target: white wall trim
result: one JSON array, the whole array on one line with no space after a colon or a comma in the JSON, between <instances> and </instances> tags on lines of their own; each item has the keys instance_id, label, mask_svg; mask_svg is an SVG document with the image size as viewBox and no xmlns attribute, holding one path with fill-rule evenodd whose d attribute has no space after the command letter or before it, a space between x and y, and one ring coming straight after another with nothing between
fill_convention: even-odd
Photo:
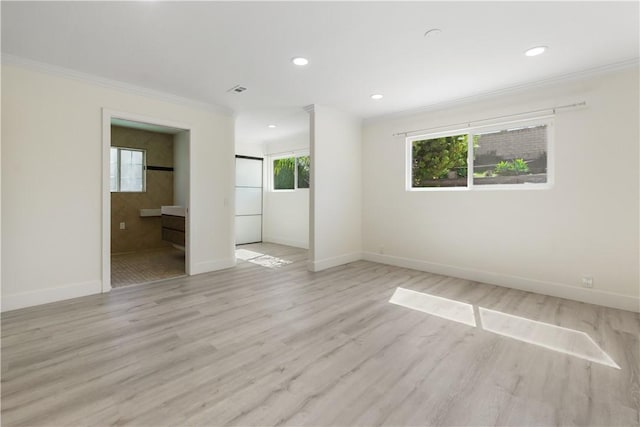
<instances>
[{"instance_id":1,"label":"white wall trim","mask_svg":"<svg viewBox=\"0 0 640 427\"><path fill-rule=\"evenodd\" d=\"M308 249L308 245L307 242L288 239L275 236L269 236L265 235L263 238L263 242L279 244L294 247L305 249Z\"/></svg>"},{"instance_id":2,"label":"white wall trim","mask_svg":"<svg viewBox=\"0 0 640 427\"><path fill-rule=\"evenodd\" d=\"M640 64L640 58L636 57L614 63L579 71L555 76L546 79L533 81L524 83L474 95L430 104L415 108L390 113L364 119L365 124L373 123L384 120L395 118L399 118L416 115L421 113L444 110L453 107L458 107L524 91L545 87L560 83L564 83L593 77L630 68L638 67Z\"/></svg>"},{"instance_id":3,"label":"white wall trim","mask_svg":"<svg viewBox=\"0 0 640 427\"><path fill-rule=\"evenodd\" d=\"M308 269L313 272L318 272L330 268L361 260L362 260L362 252L355 252L341 255L316 261L308 261Z\"/></svg>"},{"instance_id":4,"label":"white wall trim","mask_svg":"<svg viewBox=\"0 0 640 427\"><path fill-rule=\"evenodd\" d=\"M95 280L91 281L33 291L26 292L10 295L3 295L1 302L1 311L3 312L33 306L85 296L101 293L102 285L100 280Z\"/></svg>"},{"instance_id":5,"label":"white wall trim","mask_svg":"<svg viewBox=\"0 0 640 427\"><path fill-rule=\"evenodd\" d=\"M171 103L210 111L235 117L236 113L232 109L218 105L184 97L135 85L90 74L25 58L7 53L2 53L1 60L2 64L17 66L27 69L42 72L47 74L60 76L87 83L136 95L150 98Z\"/></svg>"},{"instance_id":6,"label":"white wall trim","mask_svg":"<svg viewBox=\"0 0 640 427\"><path fill-rule=\"evenodd\" d=\"M191 275L199 274L221 270L229 268L235 267L236 263L235 254L233 258L227 258L210 261L204 261L193 264L191 271Z\"/></svg>"},{"instance_id":7,"label":"white wall trim","mask_svg":"<svg viewBox=\"0 0 640 427\"><path fill-rule=\"evenodd\" d=\"M497 273L430 262L421 260L385 255L369 252L363 252L363 259L369 261L454 277L541 294L609 307L636 312L640 312L640 298L593 289L582 288L561 283L544 281L517 276L513 276Z\"/></svg>"}]
</instances>

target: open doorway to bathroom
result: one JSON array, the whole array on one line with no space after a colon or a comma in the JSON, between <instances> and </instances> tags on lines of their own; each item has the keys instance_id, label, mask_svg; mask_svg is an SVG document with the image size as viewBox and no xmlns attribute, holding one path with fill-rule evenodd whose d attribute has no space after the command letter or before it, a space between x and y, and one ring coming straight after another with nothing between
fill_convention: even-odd
<instances>
[{"instance_id":1,"label":"open doorway to bathroom","mask_svg":"<svg viewBox=\"0 0 640 427\"><path fill-rule=\"evenodd\" d=\"M116 288L130 285L156 282L186 275L188 271L188 214L189 130L117 117L111 117L108 122L110 134L108 152L109 169L108 226L108 274L110 287Z\"/></svg>"}]
</instances>

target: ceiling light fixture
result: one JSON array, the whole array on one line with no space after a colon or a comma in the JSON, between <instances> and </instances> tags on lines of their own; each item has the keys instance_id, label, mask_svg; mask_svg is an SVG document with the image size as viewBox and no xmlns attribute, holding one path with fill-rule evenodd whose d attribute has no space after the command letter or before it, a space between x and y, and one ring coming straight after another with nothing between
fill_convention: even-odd
<instances>
[{"instance_id":1,"label":"ceiling light fixture","mask_svg":"<svg viewBox=\"0 0 640 427\"><path fill-rule=\"evenodd\" d=\"M295 57L291 59L292 63L298 66L305 66L309 63L308 59L301 57Z\"/></svg>"},{"instance_id":2,"label":"ceiling light fixture","mask_svg":"<svg viewBox=\"0 0 640 427\"><path fill-rule=\"evenodd\" d=\"M540 55L546 51L548 47L544 46L539 46L528 49L526 52L525 50L525 55L531 57Z\"/></svg>"},{"instance_id":3,"label":"ceiling light fixture","mask_svg":"<svg viewBox=\"0 0 640 427\"><path fill-rule=\"evenodd\" d=\"M383 95L381 94L373 94L369 97L371 97L371 99L375 100L379 100L383 98Z\"/></svg>"},{"instance_id":4,"label":"ceiling light fixture","mask_svg":"<svg viewBox=\"0 0 640 427\"><path fill-rule=\"evenodd\" d=\"M269 123L268 128L272 128L271 129L278 127L274 124L270 124Z\"/></svg>"}]
</instances>

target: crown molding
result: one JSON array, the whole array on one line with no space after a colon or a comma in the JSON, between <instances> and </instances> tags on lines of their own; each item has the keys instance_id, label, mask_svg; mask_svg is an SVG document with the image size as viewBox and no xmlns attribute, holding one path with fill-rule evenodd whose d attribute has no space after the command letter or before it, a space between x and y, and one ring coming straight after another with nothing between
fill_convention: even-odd
<instances>
[{"instance_id":1,"label":"crown molding","mask_svg":"<svg viewBox=\"0 0 640 427\"><path fill-rule=\"evenodd\" d=\"M479 94L431 104L420 107L365 118L364 123L369 124L388 119L405 117L427 112L442 110L453 107L457 107L519 92L551 86L560 83L580 80L610 73L626 69L637 67L640 65L640 58L636 57L622 61L584 70L559 75L545 79L533 81Z\"/></svg>"},{"instance_id":2,"label":"crown molding","mask_svg":"<svg viewBox=\"0 0 640 427\"><path fill-rule=\"evenodd\" d=\"M236 118L236 112L229 108L218 105L147 88L78 71L37 61L30 59L2 52L1 61L2 65L10 65L44 73L63 77L107 88L171 103L209 111L226 115Z\"/></svg>"}]
</instances>

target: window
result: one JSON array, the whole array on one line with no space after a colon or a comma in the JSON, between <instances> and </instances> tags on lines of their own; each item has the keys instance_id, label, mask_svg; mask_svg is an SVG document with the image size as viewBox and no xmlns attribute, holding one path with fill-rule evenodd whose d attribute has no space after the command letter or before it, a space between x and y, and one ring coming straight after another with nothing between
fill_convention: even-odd
<instances>
[{"instance_id":1,"label":"window","mask_svg":"<svg viewBox=\"0 0 640 427\"><path fill-rule=\"evenodd\" d=\"M110 166L110 182L111 192L145 192L145 162L146 152L143 150L129 148L111 147Z\"/></svg>"},{"instance_id":2,"label":"window","mask_svg":"<svg viewBox=\"0 0 640 427\"><path fill-rule=\"evenodd\" d=\"M295 187L295 170L294 165L295 161L294 157L287 158L275 159L273 162L274 190L293 190Z\"/></svg>"},{"instance_id":3,"label":"window","mask_svg":"<svg viewBox=\"0 0 640 427\"><path fill-rule=\"evenodd\" d=\"M309 189L310 171L310 156L302 156L296 158L297 162L297 188L304 188Z\"/></svg>"},{"instance_id":4,"label":"window","mask_svg":"<svg viewBox=\"0 0 640 427\"><path fill-rule=\"evenodd\" d=\"M467 186L468 134L460 134L435 138L412 141L412 187L444 187Z\"/></svg>"},{"instance_id":5,"label":"window","mask_svg":"<svg viewBox=\"0 0 640 427\"><path fill-rule=\"evenodd\" d=\"M300 156L296 157L292 157L273 159L273 190L292 190L309 188L310 166L310 160L309 156Z\"/></svg>"},{"instance_id":6,"label":"window","mask_svg":"<svg viewBox=\"0 0 640 427\"><path fill-rule=\"evenodd\" d=\"M539 125L475 134L474 146L473 185L517 184L530 183L547 183L547 125Z\"/></svg>"},{"instance_id":7,"label":"window","mask_svg":"<svg viewBox=\"0 0 640 427\"><path fill-rule=\"evenodd\" d=\"M548 174L549 131L550 123L537 121L523 125L480 127L464 132L453 132L408 138L409 169L410 173L408 189L416 189L458 187L463 189L484 188L525 188L546 187L550 180Z\"/></svg>"}]
</instances>

